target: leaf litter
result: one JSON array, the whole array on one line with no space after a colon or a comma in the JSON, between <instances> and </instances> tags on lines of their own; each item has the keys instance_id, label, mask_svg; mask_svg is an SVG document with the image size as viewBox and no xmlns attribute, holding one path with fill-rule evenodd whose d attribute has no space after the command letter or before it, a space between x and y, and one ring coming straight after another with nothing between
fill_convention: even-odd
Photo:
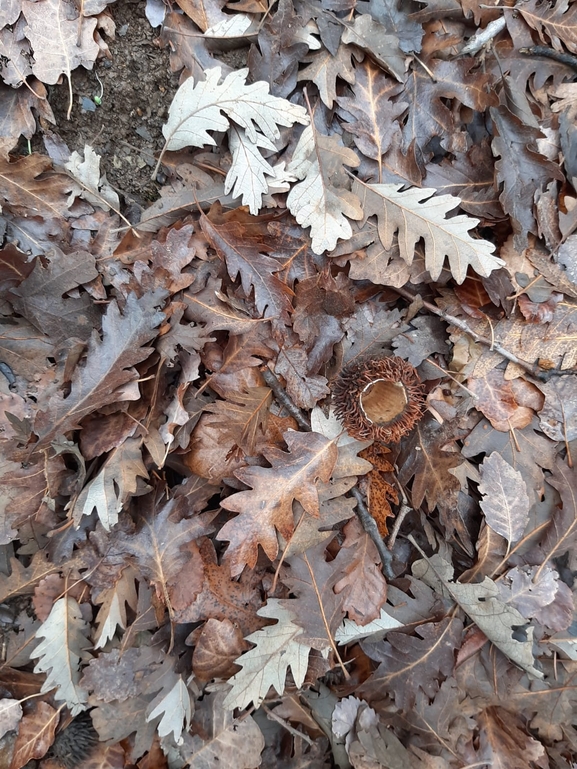
<instances>
[{"instance_id":1,"label":"leaf litter","mask_svg":"<svg viewBox=\"0 0 577 769\"><path fill-rule=\"evenodd\" d=\"M574 3L520 3L514 12L476 2L255 0L219 1L9 0L0 7L0 640L0 748L10 769L38 760L43 767L315 766L459 769L467 765L570 769L577 755L575 574L576 498L577 202ZM426 391L427 414L397 445L361 442L344 432L331 407L331 388L344 365L395 355L415 366Z\"/></svg>"}]
</instances>

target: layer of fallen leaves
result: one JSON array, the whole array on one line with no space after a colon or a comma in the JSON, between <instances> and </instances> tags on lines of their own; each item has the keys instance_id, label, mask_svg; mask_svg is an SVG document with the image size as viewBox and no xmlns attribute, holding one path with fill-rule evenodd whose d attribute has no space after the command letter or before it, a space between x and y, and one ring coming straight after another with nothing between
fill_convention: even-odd
<instances>
[{"instance_id":1,"label":"layer of fallen leaves","mask_svg":"<svg viewBox=\"0 0 577 769\"><path fill-rule=\"evenodd\" d=\"M519 2L513 11L468 0L278 0L148 2L145 8L182 79L164 126L161 197L128 222L122 197L108 185L92 146L71 154L58 140L46 85L72 89L74 69L110 55L104 37L114 34L114 0L6 0L0 6L0 636L0 764L15 769L39 759L42 766L177 767L326 767L442 769L489 766L569 769L577 752L577 628L573 592L577 530L577 345L577 153L574 3ZM393 354L412 362L426 384L428 413L399 446L360 443L342 432L330 410L330 384L343 365L370 355ZM17 156L15 146L37 130L37 118L46 131L46 152ZM359 500L364 499L390 544L390 563L381 563L382 542L373 539ZM223 52L245 47L246 68L233 70Z\"/></svg>"}]
</instances>

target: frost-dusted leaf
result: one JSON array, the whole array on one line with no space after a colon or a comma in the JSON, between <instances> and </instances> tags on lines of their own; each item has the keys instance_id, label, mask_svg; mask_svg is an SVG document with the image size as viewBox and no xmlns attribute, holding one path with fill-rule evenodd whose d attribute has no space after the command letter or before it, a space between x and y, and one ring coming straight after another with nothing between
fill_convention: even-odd
<instances>
[{"instance_id":1,"label":"frost-dusted leaf","mask_svg":"<svg viewBox=\"0 0 577 769\"><path fill-rule=\"evenodd\" d=\"M84 710L88 699L87 693L79 684L80 675L79 664L85 650L91 646L86 636L88 627L82 616L78 603L72 598L65 596L54 603L49 616L36 633L36 638L44 638L30 655L38 660L34 669L34 673L46 673L47 677L40 691L45 692L56 689L55 699L65 702L73 716Z\"/></svg>"},{"instance_id":2,"label":"frost-dusted leaf","mask_svg":"<svg viewBox=\"0 0 577 769\"><path fill-rule=\"evenodd\" d=\"M246 133L242 128L231 127L229 135L229 146L232 156L232 164L226 178L224 190L226 195L231 192L234 197L242 196L242 205L248 205L251 214L256 215L261 207L262 201L262 195L268 192L268 183L264 176L275 177L275 171L259 151L258 146L273 152L277 151L274 145L266 136L258 134L255 142L249 141Z\"/></svg>"},{"instance_id":3,"label":"frost-dusted leaf","mask_svg":"<svg viewBox=\"0 0 577 769\"><path fill-rule=\"evenodd\" d=\"M503 265L503 261L493 255L494 245L484 240L473 238L468 232L478 224L478 220L463 215L447 218L446 214L460 204L460 199L449 195L435 196L435 190L414 188L401 192L401 185L389 184L381 185L371 184L367 185L355 180L353 191L360 199L364 217L377 215L379 237L385 249L389 250L397 233L401 257L408 263L412 263L416 245L421 238L425 241L425 264L434 281L438 279L443 269L445 257L449 258L450 270L458 284L465 280L469 265L481 276L486 276Z\"/></svg>"},{"instance_id":4,"label":"frost-dusted leaf","mask_svg":"<svg viewBox=\"0 0 577 769\"><path fill-rule=\"evenodd\" d=\"M213 769L217 766L239 769L257 769L261 764L261 753L265 746L263 734L251 716L244 715L235 720L232 711L223 707L225 692L218 692L204 695L202 701L197 704L192 730L194 734L183 734L184 743L179 749L180 757L193 769Z\"/></svg>"},{"instance_id":5,"label":"frost-dusted leaf","mask_svg":"<svg viewBox=\"0 0 577 769\"><path fill-rule=\"evenodd\" d=\"M180 86L169 109L169 118L163 129L167 150L177 150L189 146L215 145L215 140L206 132L211 131L225 131L230 127L229 119L245 130L249 141L256 143L259 131L272 142L280 136L279 126L291 126L296 122L306 125L309 121L305 108L268 94L268 84L262 81L246 85L247 68L232 72L220 83L221 67L206 70L206 80L195 84L193 78L189 78Z\"/></svg>"},{"instance_id":6,"label":"frost-dusted leaf","mask_svg":"<svg viewBox=\"0 0 577 769\"><path fill-rule=\"evenodd\" d=\"M281 695L284 691L286 674L289 666L297 689L302 686L306 674L310 649L298 640L303 632L302 628L295 624L295 618L281 603L278 599L269 599L266 605L256 612L261 616L278 620L277 624L268 626L250 635L246 639L257 646L236 659L236 663L243 669L228 681L233 687L226 697L223 704L226 709L245 708L252 702L257 709L268 693L271 686Z\"/></svg>"},{"instance_id":7,"label":"frost-dusted leaf","mask_svg":"<svg viewBox=\"0 0 577 769\"><path fill-rule=\"evenodd\" d=\"M398 632L387 633L387 640L373 644L367 641L361 642L362 648L369 657L380 663L379 667L357 690L358 697L382 699L387 691L392 692L397 706L406 712L414 707L418 691L421 688L431 700L438 691L441 679L451 675L455 664L455 649L460 646L463 627L460 620L447 618L438 623L429 622L418 626L413 636Z\"/></svg>"},{"instance_id":8,"label":"frost-dusted leaf","mask_svg":"<svg viewBox=\"0 0 577 769\"><path fill-rule=\"evenodd\" d=\"M226 263L229 275L234 281L240 274L243 290L248 297L254 289L255 304L261 314L288 321L288 315L292 308L292 290L274 274L282 269L283 263L267 255L274 250L276 244L266 227L266 217L253 217L241 208L224 213L219 204L215 204L207 216L201 215L201 228L219 255Z\"/></svg>"},{"instance_id":9,"label":"frost-dusted leaf","mask_svg":"<svg viewBox=\"0 0 577 769\"><path fill-rule=\"evenodd\" d=\"M22 9L27 25L24 30L26 36L32 45L33 53L33 73L43 82L54 85L64 73L70 82L72 70L81 65L91 70L100 50L94 38L97 21L94 17L88 18L77 11L74 3L69 0L44 0L40 3L23 0ZM70 85L70 94L72 98L72 89Z\"/></svg>"},{"instance_id":10,"label":"frost-dusted leaf","mask_svg":"<svg viewBox=\"0 0 577 769\"><path fill-rule=\"evenodd\" d=\"M163 737L173 733L177 744L181 738L182 731L188 727L192 714L192 705L190 693L183 679L179 676L173 687L167 692L147 716L147 721L151 721L162 715L157 727L159 736Z\"/></svg>"},{"instance_id":11,"label":"frost-dusted leaf","mask_svg":"<svg viewBox=\"0 0 577 769\"><path fill-rule=\"evenodd\" d=\"M225 509L240 513L236 518L226 523L218 534L218 539L230 541L227 557L231 561L231 576L238 576L246 565L253 569L257 560L259 543L271 561L277 557L278 547L277 529L287 541L294 530L293 501L298 500L309 515L319 517L318 479L328 482L337 457L337 448L335 443L315 433L300 433L287 431L284 436L289 449L288 453L272 447L262 453L271 464L272 468L252 467L239 469L234 473L242 482L252 487L250 491L241 491L223 500L222 505Z\"/></svg>"},{"instance_id":12,"label":"frost-dusted leaf","mask_svg":"<svg viewBox=\"0 0 577 769\"><path fill-rule=\"evenodd\" d=\"M256 443L259 434L264 434L268 417L268 409L272 400L272 391L266 387L253 387L244 392L232 393L228 400L219 400L206 406L204 410L215 414L222 421L214 421L214 425L220 427L225 435L231 440L246 454L250 456L254 455Z\"/></svg>"},{"instance_id":13,"label":"frost-dusted leaf","mask_svg":"<svg viewBox=\"0 0 577 769\"><path fill-rule=\"evenodd\" d=\"M402 626L402 623L390 616L385 609L381 609L379 617L371 622L362 626L350 619L345 619L342 625L335 633L335 641L340 645L344 645L366 639L373 641L381 640L386 634L389 631Z\"/></svg>"},{"instance_id":14,"label":"frost-dusted leaf","mask_svg":"<svg viewBox=\"0 0 577 769\"><path fill-rule=\"evenodd\" d=\"M352 228L346 217L356 220L363 219L363 212L358 197L349 190L350 182L344 166L357 167L360 161L355 152L344 145L337 135L325 136L314 130L312 126L308 126L303 132L287 169L303 181L293 186L287 198L287 205L299 224L305 227L311 227L312 249L317 254L333 250L339 238L347 240L352 236Z\"/></svg>"},{"instance_id":15,"label":"frost-dusted leaf","mask_svg":"<svg viewBox=\"0 0 577 769\"><path fill-rule=\"evenodd\" d=\"M482 482L479 486L479 490L484 496L481 506L488 524L493 530L505 538L510 544L518 541L522 536L529 519L529 498L527 494L526 485L520 473L510 466L497 452L493 452L490 456L485 458L481 466L481 474Z\"/></svg>"},{"instance_id":16,"label":"frost-dusted leaf","mask_svg":"<svg viewBox=\"0 0 577 769\"><path fill-rule=\"evenodd\" d=\"M47 402L39 401L40 412L37 416L34 429L39 438L35 448L39 449L48 445L54 437L76 428L83 417L107 404L123 398L114 392L123 385L137 378L138 374L133 367L151 354L152 348L142 347L156 335L156 328L165 316L155 308L163 296L153 292L145 294L140 300L133 294L129 295L122 316L114 299L109 305L107 312L102 321L103 333L102 342L95 331L90 339L86 363L76 368L69 394L65 398L61 392L54 393Z\"/></svg>"},{"instance_id":17,"label":"frost-dusted leaf","mask_svg":"<svg viewBox=\"0 0 577 769\"><path fill-rule=\"evenodd\" d=\"M138 483L138 477L149 478L148 473L143 463L141 450L142 440L138 438L129 438L116 449L112 451L98 475L83 489L76 502L72 516L77 527L83 515L91 515L95 508L103 527L108 531L117 523L119 513L130 496L136 494ZM146 491L147 487L143 485L142 491Z\"/></svg>"}]
</instances>

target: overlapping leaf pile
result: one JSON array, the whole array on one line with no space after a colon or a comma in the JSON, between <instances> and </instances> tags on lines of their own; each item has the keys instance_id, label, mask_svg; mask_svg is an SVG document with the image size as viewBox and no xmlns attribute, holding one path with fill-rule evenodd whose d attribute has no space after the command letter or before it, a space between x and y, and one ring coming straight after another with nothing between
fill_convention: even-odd
<instances>
[{"instance_id":1,"label":"overlapping leaf pile","mask_svg":"<svg viewBox=\"0 0 577 769\"><path fill-rule=\"evenodd\" d=\"M109 0L69 0L8 0L0 10L0 233L0 501L1 761L15 769L36 758L53 767L71 742L74 766L206 767L334 766L455 769L462 766L571 767L577 751L577 630L573 590L577 528L577 239L576 86L573 81L577 3L528 1L510 9L469 0L300 0L179 2L165 17L160 38L183 82L170 107L159 162L168 181L137 223L125 219L122 200L100 175L99 156L87 145L83 157L58 146L53 125L45 154L16 155L17 140L54 120L44 88L64 77L72 91L75 66L92 67L113 27L114 4ZM398 355L417 366L427 389L428 412L412 433L387 453L344 435L329 411L331 380L345 364L368 355ZM371 511L391 526L390 503L402 500L405 517L392 540L390 564L359 521L368 472L381 478L383 508ZM232 70L221 53L233 46L249 45L246 69ZM91 722L100 741L89 757L78 745L91 744Z\"/></svg>"}]
</instances>

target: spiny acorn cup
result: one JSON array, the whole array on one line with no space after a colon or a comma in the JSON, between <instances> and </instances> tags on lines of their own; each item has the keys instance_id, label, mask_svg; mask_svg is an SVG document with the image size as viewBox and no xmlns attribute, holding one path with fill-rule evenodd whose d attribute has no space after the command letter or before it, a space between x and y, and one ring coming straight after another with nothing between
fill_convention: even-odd
<instances>
[{"instance_id":1,"label":"spiny acorn cup","mask_svg":"<svg viewBox=\"0 0 577 769\"><path fill-rule=\"evenodd\" d=\"M426 407L424 387L414 367L400 357L377 357L351 363L340 372L332 387L334 410L335 414L350 435L359 440L374 440L384 443L396 443L413 428L423 415Z\"/></svg>"}]
</instances>

